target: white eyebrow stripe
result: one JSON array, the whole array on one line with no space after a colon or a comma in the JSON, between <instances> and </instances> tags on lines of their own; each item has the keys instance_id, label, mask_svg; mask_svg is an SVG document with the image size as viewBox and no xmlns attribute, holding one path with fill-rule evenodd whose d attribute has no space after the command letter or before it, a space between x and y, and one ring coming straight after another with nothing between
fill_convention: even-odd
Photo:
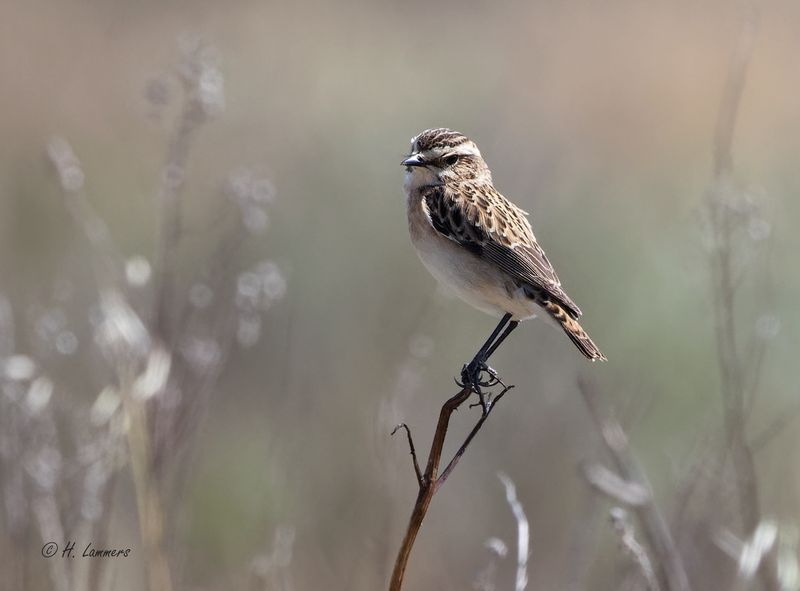
<instances>
[{"instance_id":1,"label":"white eyebrow stripe","mask_svg":"<svg viewBox=\"0 0 800 591\"><path fill-rule=\"evenodd\" d=\"M455 148L454 153L461 155L470 155L481 156L480 152L477 147L473 142L469 141L459 145Z\"/></svg>"}]
</instances>

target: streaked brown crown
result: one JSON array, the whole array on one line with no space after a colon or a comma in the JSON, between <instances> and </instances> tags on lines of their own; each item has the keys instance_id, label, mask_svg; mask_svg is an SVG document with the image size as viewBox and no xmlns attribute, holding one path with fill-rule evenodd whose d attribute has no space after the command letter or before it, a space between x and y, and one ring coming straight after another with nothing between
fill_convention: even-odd
<instances>
[{"instance_id":1,"label":"streaked brown crown","mask_svg":"<svg viewBox=\"0 0 800 591\"><path fill-rule=\"evenodd\" d=\"M450 148L455 147L470 141L467 137L460 133L446 128L436 128L423 131L412 140L412 152L423 152L437 148L445 147Z\"/></svg>"}]
</instances>

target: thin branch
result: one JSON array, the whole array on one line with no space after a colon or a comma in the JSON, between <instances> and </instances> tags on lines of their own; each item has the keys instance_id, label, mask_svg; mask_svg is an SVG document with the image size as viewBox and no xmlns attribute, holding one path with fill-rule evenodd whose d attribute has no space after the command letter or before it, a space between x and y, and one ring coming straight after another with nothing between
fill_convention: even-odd
<instances>
[{"instance_id":1,"label":"thin branch","mask_svg":"<svg viewBox=\"0 0 800 591\"><path fill-rule=\"evenodd\" d=\"M780 416L775 419L757 435L752 440L749 446L753 452L760 451L763 447L780 434L784 429L800 415L800 403L796 403L790 408L783 412Z\"/></svg>"},{"instance_id":2,"label":"thin branch","mask_svg":"<svg viewBox=\"0 0 800 591\"><path fill-rule=\"evenodd\" d=\"M762 360L760 351L756 361L755 374L750 391L746 382L737 339L735 299L737 294L732 261L736 255L734 236L736 218L730 203L730 193L733 189L733 139L737 117L750 60L754 49L757 29L757 12L752 1L748 1L731 60L717 118L713 152L713 182L708 194L709 219L714 237L712 294L715 313L715 329L723 406L723 419L726 444L722 450L718 470L720 477L729 454L732 463L742 525L746 531L754 531L761 520L761 503L753 449L747 437L747 420L749 416L749 401L753 400L760 376ZM779 584L771 570L762 568L759 572L762 586L769 590L779 589Z\"/></svg>"},{"instance_id":3,"label":"thin branch","mask_svg":"<svg viewBox=\"0 0 800 591\"><path fill-rule=\"evenodd\" d=\"M169 591L173 589L171 568L167 554L165 530L165 517L162 500L152 468L152 449L145 402L134 395L130 378L123 380L122 399L130 424L127 432L131 469L136 497L139 525L147 568L146 572L149 591Z\"/></svg>"},{"instance_id":4,"label":"thin branch","mask_svg":"<svg viewBox=\"0 0 800 591\"><path fill-rule=\"evenodd\" d=\"M401 591L405 571L412 548L436 489L435 482L450 418L453 412L468 399L472 391L469 385L446 401L441 409L436 429L434 435L423 480L424 484L419 491L404 539L398 552L389 587L390 591Z\"/></svg>"},{"instance_id":5,"label":"thin branch","mask_svg":"<svg viewBox=\"0 0 800 591\"><path fill-rule=\"evenodd\" d=\"M390 434L394 436L397 431L402 428L405 430L410 450L410 455L412 456L413 464L419 487L423 488L423 476L419 465L413 440L409 427L404 423L399 423Z\"/></svg>"},{"instance_id":6,"label":"thin branch","mask_svg":"<svg viewBox=\"0 0 800 591\"><path fill-rule=\"evenodd\" d=\"M753 346L754 352L748 355L748 359L753 359L750 372L752 376L750 385L744 388L744 405L747 416L751 415L759 389L764 361L766 357L767 347L767 340L760 338L757 334L754 338L756 344Z\"/></svg>"},{"instance_id":7,"label":"thin branch","mask_svg":"<svg viewBox=\"0 0 800 591\"><path fill-rule=\"evenodd\" d=\"M517 497L515 485L509 476L501 472L497 474L505 488L507 501L517 522L518 533L517 552L517 568L515 582L515 591L524 591L527 586L528 581L527 568L527 563L529 555L529 524L522 505Z\"/></svg>"},{"instance_id":8,"label":"thin branch","mask_svg":"<svg viewBox=\"0 0 800 591\"><path fill-rule=\"evenodd\" d=\"M760 386L769 338L759 333L758 326L753 339L756 344L752 347L757 353L751 353L748 357L754 360L751 365L750 373L752 377L751 382L745 389L745 397L748 415L751 414ZM760 266L764 276L757 280L759 284L760 302L771 307L774 300L773 292L775 284L770 262L775 244L775 240L771 238L767 243L763 256L765 262Z\"/></svg>"},{"instance_id":9,"label":"thin branch","mask_svg":"<svg viewBox=\"0 0 800 591\"><path fill-rule=\"evenodd\" d=\"M177 73L183 87L183 101L177 123L169 141L155 203L160 209L160 220L159 235L154 264L154 298L152 314L152 329L166 343L172 344L174 325L169 322L169 316L175 315L174 304L175 281L178 247L181 240L182 225L181 192L185 183L190 150L195 133L201 125L220 110L224 101L221 80L211 48L196 39L186 39L182 45L183 56L177 67Z\"/></svg>"},{"instance_id":10,"label":"thin branch","mask_svg":"<svg viewBox=\"0 0 800 591\"><path fill-rule=\"evenodd\" d=\"M615 501L630 506L640 506L652 500L649 491L637 482L632 482L621 478L615 473L599 463L583 463L582 468L583 476L592 488Z\"/></svg>"},{"instance_id":11,"label":"thin branch","mask_svg":"<svg viewBox=\"0 0 800 591\"><path fill-rule=\"evenodd\" d=\"M85 192L85 177L80 161L68 141L61 137L52 137L47 144L47 155L56 172L62 192L66 209L76 225L81 229L90 246L94 273L99 286L105 288L117 285L119 281L119 272L123 259L109 232L107 225L91 204Z\"/></svg>"},{"instance_id":12,"label":"thin branch","mask_svg":"<svg viewBox=\"0 0 800 591\"><path fill-rule=\"evenodd\" d=\"M611 509L610 515L614 529L618 534L625 550L631 555L645 579L650 591L660 591L660 587L650 559L646 551L636 538L633 527L628 518L627 511L618 507Z\"/></svg>"},{"instance_id":13,"label":"thin branch","mask_svg":"<svg viewBox=\"0 0 800 591\"><path fill-rule=\"evenodd\" d=\"M600 508L600 498L587 489L582 489L580 493L581 499L576 509L573 513L566 554L567 558L563 565L565 571L561 577L564 582L563 591L585 591L590 587L587 582L596 551L599 524L601 515Z\"/></svg>"},{"instance_id":14,"label":"thin branch","mask_svg":"<svg viewBox=\"0 0 800 591\"><path fill-rule=\"evenodd\" d=\"M424 473L419 478L419 468L415 467L420 487L404 538L398 551L389 586L389 591L400 591L411 551L433 497L455 467L469 444L485 422L495 405L511 387L506 387L489 405L447 466L439 478L441 458L451 415L469 398L473 391L470 386L466 386L445 402L441 409Z\"/></svg>"},{"instance_id":15,"label":"thin branch","mask_svg":"<svg viewBox=\"0 0 800 591\"><path fill-rule=\"evenodd\" d=\"M493 400L488 403L487 412L483 414L452 458L446 467L442 472L436 484L437 489L443 485L461 458L472 440L497 404L508 391L515 386L511 385L504 388Z\"/></svg>"},{"instance_id":16,"label":"thin branch","mask_svg":"<svg viewBox=\"0 0 800 591\"><path fill-rule=\"evenodd\" d=\"M736 120L749 64L755 42L757 23L757 12L749 2L745 7L747 11L743 23L729 69L723 93L715 131L713 171L716 178L728 174L731 170L733 165L732 148Z\"/></svg>"},{"instance_id":17,"label":"thin branch","mask_svg":"<svg viewBox=\"0 0 800 591\"><path fill-rule=\"evenodd\" d=\"M185 180L187 163L190 150L191 140L198 125L195 103L187 87L183 108L174 133L169 143L156 200L161 216L158 243L154 267L156 272L154 284L154 294L153 327L161 338L167 342L172 342L167 320L173 301L174 282L177 248L180 241L181 221L180 192Z\"/></svg>"},{"instance_id":18,"label":"thin branch","mask_svg":"<svg viewBox=\"0 0 800 591\"><path fill-rule=\"evenodd\" d=\"M490 562L478 574L473 584L473 588L479 591L496 591L496 586L495 579L499 560L505 558L509 550L503 540L495 537L490 537L484 543L484 547L490 552Z\"/></svg>"},{"instance_id":19,"label":"thin branch","mask_svg":"<svg viewBox=\"0 0 800 591\"><path fill-rule=\"evenodd\" d=\"M621 478L626 481L638 483L647 493L650 500L634 508L647 542L655 555L661 587L670 591L690 591L690 586L684 565L666 521L653 500L652 488L629 448L626 434L617 420L604 414L600 407L599 398L603 395L599 389L592 389L584 380L579 380L579 388L591 419L595 424Z\"/></svg>"},{"instance_id":20,"label":"thin branch","mask_svg":"<svg viewBox=\"0 0 800 591\"><path fill-rule=\"evenodd\" d=\"M778 589L796 588L793 586L789 587L783 582L779 582L780 560L772 551L776 546L780 547L782 533L776 522L771 519L762 520L749 539L741 540L734 534L727 529L723 529L714 534L712 539L720 549L737 562L739 579L750 580L758 573L765 571L771 572L779 586Z\"/></svg>"}]
</instances>

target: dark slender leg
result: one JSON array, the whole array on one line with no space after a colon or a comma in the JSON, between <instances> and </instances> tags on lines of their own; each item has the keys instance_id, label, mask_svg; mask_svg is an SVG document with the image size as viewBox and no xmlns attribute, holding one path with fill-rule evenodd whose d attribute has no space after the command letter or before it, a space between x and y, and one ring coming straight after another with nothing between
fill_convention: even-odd
<instances>
[{"instance_id":1,"label":"dark slender leg","mask_svg":"<svg viewBox=\"0 0 800 591\"><path fill-rule=\"evenodd\" d=\"M512 315L507 312L502 318L487 340L480 349L473 359L473 361L483 358L484 362L491 355L490 351L494 351L496 344L493 348L493 344L495 340L509 321ZM501 339L505 338L505 334ZM511 324L517 324L516 322Z\"/></svg>"},{"instance_id":2,"label":"dark slender leg","mask_svg":"<svg viewBox=\"0 0 800 591\"><path fill-rule=\"evenodd\" d=\"M487 340L470 363L464 366L462 370L462 385L469 384L477 394L484 414L488 414L488 405L485 397L481 389L482 386L491 386L501 382L496 373L485 363L510 333L517 327L519 321L510 321L512 315L507 312ZM491 377L488 382L481 382L480 375L482 371L487 371Z\"/></svg>"},{"instance_id":3,"label":"dark slender leg","mask_svg":"<svg viewBox=\"0 0 800 591\"><path fill-rule=\"evenodd\" d=\"M510 333L518 326L519 322L517 321L512 321L506 328L504 332L500 335L492 345L485 355L485 361L489 359L494 352Z\"/></svg>"}]
</instances>

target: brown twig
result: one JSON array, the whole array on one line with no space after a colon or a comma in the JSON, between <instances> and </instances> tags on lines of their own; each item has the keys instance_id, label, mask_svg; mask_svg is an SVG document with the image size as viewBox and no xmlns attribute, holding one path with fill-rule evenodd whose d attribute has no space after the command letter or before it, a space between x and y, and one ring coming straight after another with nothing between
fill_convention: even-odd
<instances>
[{"instance_id":1,"label":"brown twig","mask_svg":"<svg viewBox=\"0 0 800 591\"><path fill-rule=\"evenodd\" d=\"M480 429L497 403L511 387L506 387L494 398L448 464L443 472L439 476L439 467L451 415L468 399L472 392L471 386L466 386L445 402L441 409L424 473L420 474L410 430L405 424L398 425L393 432L402 427L406 429L419 485L419 490L406 532L397 555L389 586L389 591L401 591L406 569L412 548L434 495L439 489L455 467L469 444Z\"/></svg>"},{"instance_id":2,"label":"brown twig","mask_svg":"<svg viewBox=\"0 0 800 591\"><path fill-rule=\"evenodd\" d=\"M418 484L421 488L424 483L423 478L417 457L415 448L409 427L404 423L402 423L397 425L391 433L392 437L400 428L404 429L406 433L414 468Z\"/></svg>"},{"instance_id":3,"label":"brown twig","mask_svg":"<svg viewBox=\"0 0 800 591\"><path fill-rule=\"evenodd\" d=\"M448 464L439 477L437 483L437 487L440 487L447 479L463 455L467 447L488 417L491 410L508 391L515 386L511 385L505 387L490 403L489 412L483 414Z\"/></svg>"}]
</instances>

